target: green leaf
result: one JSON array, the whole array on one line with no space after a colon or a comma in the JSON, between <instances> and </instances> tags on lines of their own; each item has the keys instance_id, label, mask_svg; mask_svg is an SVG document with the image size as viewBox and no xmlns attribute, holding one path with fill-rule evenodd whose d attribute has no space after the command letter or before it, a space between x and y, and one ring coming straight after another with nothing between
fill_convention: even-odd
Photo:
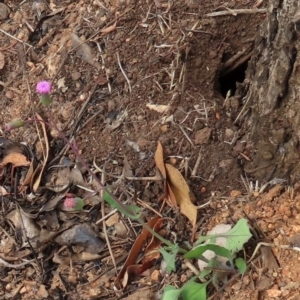
<instances>
[{"instance_id":1,"label":"green leaf","mask_svg":"<svg viewBox=\"0 0 300 300\"><path fill-rule=\"evenodd\" d=\"M249 229L249 227L246 219L240 219L233 228L228 231L229 232L217 234L205 236L200 237L195 244L196 246L202 243L204 242L202 241L210 240L210 243L214 243L217 237L225 237L227 241L226 240L226 244L225 248L229 250L231 253L235 253L239 251L243 248L244 243L245 243L250 239L252 235Z\"/></svg>"},{"instance_id":2,"label":"green leaf","mask_svg":"<svg viewBox=\"0 0 300 300\"><path fill-rule=\"evenodd\" d=\"M123 206L116 201L112 196L110 193L110 188L108 188L104 191L103 198L112 208L116 208L117 209L123 214L127 217L133 219L138 219L140 216L139 207L130 205L125 205ZM137 210L139 213L138 214L134 214Z\"/></svg>"},{"instance_id":3,"label":"green leaf","mask_svg":"<svg viewBox=\"0 0 300 300\"><path fill-rule=\"evenodd\" d=\"M207 299L206 294L206 288L207 284L208 283L204 284L197 283L193 281L188 281L181 289L181 293L183 300L205 300Z\"/></svg>"},{"instance_id":4,"label":"green leaf","mask_svg":"<svg viewBox=\"0 0 300 300\"><path fill-rule=\"evenodd\" d=\"M235 261L235 264L241 274L244 274L247 268L247 266L245 260L241 258L237 258Z\"/></svg>"},{"instance_id":5,"label":"green leaf","mask_svg":"<svg viewBox=\"0 0 300 300\"><path fill-rule=\"evenodd\" d=\"M141 217L141 208L139 206L135 205L126 205L127 209L132 212L132 217L130 217L134 220L137 219Z\"/></svg>"},{"instance_id":6,"label":"green leaf","mask_svg":"<svg viewBox=\"0 0 300 300\"><path fill-rule=\"evenodd\" d=\"M175 263L176 258L179 248L177 244L176 245L175 243L174 248L172 248L170 253L165 250L164 248L160 248L159 250L160 252L163 256L163 258L167 265L166 270L166 272L170 273L171 272L176 270Z\"/></svg>"},{"instance_id":7,"label":"green leaf","mask_svg":"<svg viewBox=\"0 0 300 300\"><path fill-rule=\"evenodd\" d=\"M202 244L195 248L194 248L188 252L184 255L184 258L189 259L196 258L200 258L200 257L205 251L209 250L213 251L216 255L224 257L226 257L231 261L233 258L231 252L227 249L223 247L217 245L211 244Z\"/></svg>"},{"instance_id":8,"label":"green leaf","mask_svg":"<svg viewBox=\"0 0 300 300\"><path fill-rule=\"evenodd\" d=\"M177 289L173 286L169 285L164 288L164 292L163 295L162 300L177 300L180 295L181 291L181 289Z\"/></svg>"},{"instance_id":9,"label":"green leaf","mask_svg":"<svg viewBox=\"0 0 300 300\"><path fill-rule=\"evenodd\" d=\"M240 219L233 228L223 235L223 236L227 237L227 241L226 248L233 253L235 253L241 250L242 249L244 244L250 239L252 235L249 229L249 227L246 219Z\"/></svg>"},{"instance_id":10,"label":"green leaf","mask_svg":"<svg viewBox=\"0 0 300 300\"><path fill-rule=\"evenodd\" d=\"M209 268L218 266L217 257L215 257L213 258L209 261L208 266L207 264L208 269L204 269L203 272L202 270L198 276L199 279L203 279L212 272L212 269Z\"/></svg>"}]
</instances>

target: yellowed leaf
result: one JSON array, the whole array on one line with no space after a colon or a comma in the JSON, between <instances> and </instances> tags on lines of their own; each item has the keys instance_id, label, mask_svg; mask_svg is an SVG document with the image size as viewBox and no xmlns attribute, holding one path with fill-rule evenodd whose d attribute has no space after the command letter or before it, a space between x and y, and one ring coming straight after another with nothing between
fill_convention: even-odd
<instances>
[{"instance_id":1,"label":"yellowed leaf","mask_svg":"<svg viewBox=\"0 0 300 300\"><path fill-rule=\"evenodd\" d=\"M181 174L176 168L169 164L165 164L166 169L167 173L167 181L173 193L180 208L181 213L187 217L192 224L193 228L193 234L194 236L195 227L197 219L197 210L196 206L191 202L194 197L188 185L185 180Z\"/></svg>"}]
</instances>

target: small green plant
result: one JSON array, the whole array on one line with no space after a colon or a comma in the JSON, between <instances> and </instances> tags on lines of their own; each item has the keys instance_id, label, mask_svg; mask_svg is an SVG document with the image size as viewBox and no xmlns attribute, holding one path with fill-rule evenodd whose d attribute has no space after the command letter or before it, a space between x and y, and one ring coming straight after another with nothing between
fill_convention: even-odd
<instances>
[{"instance_id":1,"label":"small green plant","mask_svg":"<svg viewBox=\"0 0 300 300\"><path fill-rule=\"evenodd\" d=\"M242 249L244 244L252 237L246 219L242 219L237 222L235 226L227 232L204 236L202 236L196 241L191 250L184 254L183 258L190 259L196 259L201 260L207 263L207 266L196 276L191 279L179 289L177 289L173 286L165 286L162 300L176 300L181 296L183 300L206 300L206 288L209 283L213 282L215 283L220 276L224 276L225 272L230 273L237 273L244 274L247 268L246 263L242 258L235 259L237 253ZM171 249L169 254L164 248L161 252L167 264L167 271L173 270L173 266L175 265L175 258L172 254L176 248L178 253L178 246ZM214 257L209 260L204 255L207 250L214 252ZM217 238L225 238L225 245L221 246L217 244ZM227 263L225 264L219 262L218 257L222 257L227 259ZM206 277L211 274L210 279L204 281ZM194 282L199 279L201 283Z\"/></svg>"}]
</instances>

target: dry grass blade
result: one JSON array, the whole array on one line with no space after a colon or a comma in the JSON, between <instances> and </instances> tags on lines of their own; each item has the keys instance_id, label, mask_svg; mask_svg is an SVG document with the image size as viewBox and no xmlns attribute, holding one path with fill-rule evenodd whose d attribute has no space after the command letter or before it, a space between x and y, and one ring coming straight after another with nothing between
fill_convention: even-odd
<instances>
[{"instance_id":1,"label":"dry grass blade","mask_svg":"<svg viewBox=\"0 0 300 300\"><path fill-rule=\"evenodd\" d=\"M38 188L39 187L43 172L45 167L48 160L49 150L49 143L46 130L45 124L43 120L39 114L37 113L35 113L37 119L41 125L42 127L45 142L46 150L44 159L44 163L43 163L39 174L33 185L33 191L35 192Z\"/></svg>"}]
</instances>

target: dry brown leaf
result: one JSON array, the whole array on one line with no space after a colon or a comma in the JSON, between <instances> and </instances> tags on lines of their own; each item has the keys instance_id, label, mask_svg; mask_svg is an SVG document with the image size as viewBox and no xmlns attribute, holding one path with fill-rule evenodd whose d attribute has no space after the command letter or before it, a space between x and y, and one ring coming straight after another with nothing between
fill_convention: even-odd
<instances>
[{"instance_id":1,"label":"dry brown leaf","mask_svg":"<svg viewBox=\"0 0 300 300\"><path fill-rule=\"evenodd\" d=\"M168 183L166 180L167 175L166 174L166 170L163 155L163 148L160 142L158 141L157 149L154 156L155 160L156 166L160 172L162 176L165 179L164 184L165 194L163 197L163 199L167 202L169 206L173 207L177 207L177 203L174 195L170 188Z\"/></svg>"},{"instance_id":2,"label":"dry brown leaf","mask_svg":"<svg viewBox=\"0 0 300 300\"><path fill-rule=\"evenodd\" d=\"M99 71L101 67L100 64L96 61L95 61L92 49L87 43L83 41L74 33L71 34L72 47L75 48L76 48L76 52L78 56L80 56L82 60L88 63L93 66L95 66Z\"/></svg>"},{"instance_id":3,"label":"dry brown leaf","mask_svg":"<svg viewBox=\"0 0 300 300\"><path fill-rule=\"evenodd\" d=\"M107 27L100 30L100 32L103 34L101 35L105 35L115 30L116 30L116 28L117 22L116 22L112 25Z\"/></svg>"},{"instance_id":4,"label":"dry brown leaf","mask_svg":"<svg viewBox=\"0 0 300 300\"><path fill-rule=\"evenodd\" d=\"M4 52L0 52L0 70L3 69L3 68L5 64L5 57L3 53Z\"/></svg>"},{"instance_id":5,"label":"dry brown leaf","mask_svg":"<svg viewBox=\"0 0 300 300\"><path fill-rule=\"evenodd\" d=\"M165 198L167 202L170 207L178 207L178 203L170 185L167 180L166 183L166 189L167 193Z\"/></svg>"},{"instance_id":6,"label":"dry brown leaf","mask_svg":"<svg viewBox=\"0 0 300 300\"><path fill-rule=\"evenodd\" d=\"M116 285L120 287L125 287L129 279L132 275L133 274L141 274L143 266L141 265L136 265L137 259L144 245L145 241L151 237L151 233L146 229L144 227L141 233L137 238L134 243L130 251L126 261L123 266L118 275L116 281ZM161 218L157 216L147 222L147 225L151 228L153 228L160 219Z\"/></svg>"},{"instance_id":7,"label":"dry brown leaf","mask_svg":"<svg viewBox=\"0 0 300 300\"><path fill-rule=\"evenodd\" d=\"M188 185L185 180L181 174L176 168L169 164L165 164L167 172L167 180L173 193L180 208L181 213L187 217L191 221L193 228L193 234L194 236L195 227L197 219L197 210L196 206L191 202L194 197Z\"/></svg>"},{"instance_id":8,"label":"dry brown leaf","mask_svg":"<svg viewBox=\"0 0 300 300\"><path fill-rule=\"evenodd\" d=\"M119 213L116 213L114 214L108 218L105 222L108 227L114 226L115 224L119 222L120 217Z\"/></svg>"},{"instance_id":9,"label":"dry brown leaf","mask_svg":"<svg viewBox=\"0 0 300 300\"><path fill-rule=\"evenodd\" d=\"M25 178L20 188L21 191L25 185L26 186L30 184L32 180L34 172L34 161L32 160L30 164L29 170L28 170Z\"/></svg>"},{"instance_id":10,"label":"dry brown leaf","mask_svg":"<svg viewBox=\"0 0 300 300\"><path fill-rule=\"evenodd\" d=\"M1 163L0 164L0 168L2 168L8 164L12 164L15 167L25 166L29 166L30 164L30 163L24 155L20 153L12 152L5 156Z\"/></svg>"},{"instance_id":11,"label":"dry brown leaf","mask_svg":"<svg viewBox=\"0 0 300 300\"><path fill-rule=\"evenodd\" d=\"M164 162L163 153L163 148L160 142L158 141L157 149L154 156L155 160L156 166L159 170L164 179L166 179L166 170Z\"/></svg>"},{"instance_id":12,"label":"dry brown leaf","mask_svg":"<svg viewBox=\"0 0 300 300\"><path fill-rule=\"evenodd\" d=\"M90 253L95 254L99 253L104 247L105 245L97 236L91 226L86 223L76 225L70 229L69 229L65 231L55 239L56 242L61 245L68 245L68 246L72 245L83 246L85 249L85 251Z\"/></svg>"}]
</instances>

